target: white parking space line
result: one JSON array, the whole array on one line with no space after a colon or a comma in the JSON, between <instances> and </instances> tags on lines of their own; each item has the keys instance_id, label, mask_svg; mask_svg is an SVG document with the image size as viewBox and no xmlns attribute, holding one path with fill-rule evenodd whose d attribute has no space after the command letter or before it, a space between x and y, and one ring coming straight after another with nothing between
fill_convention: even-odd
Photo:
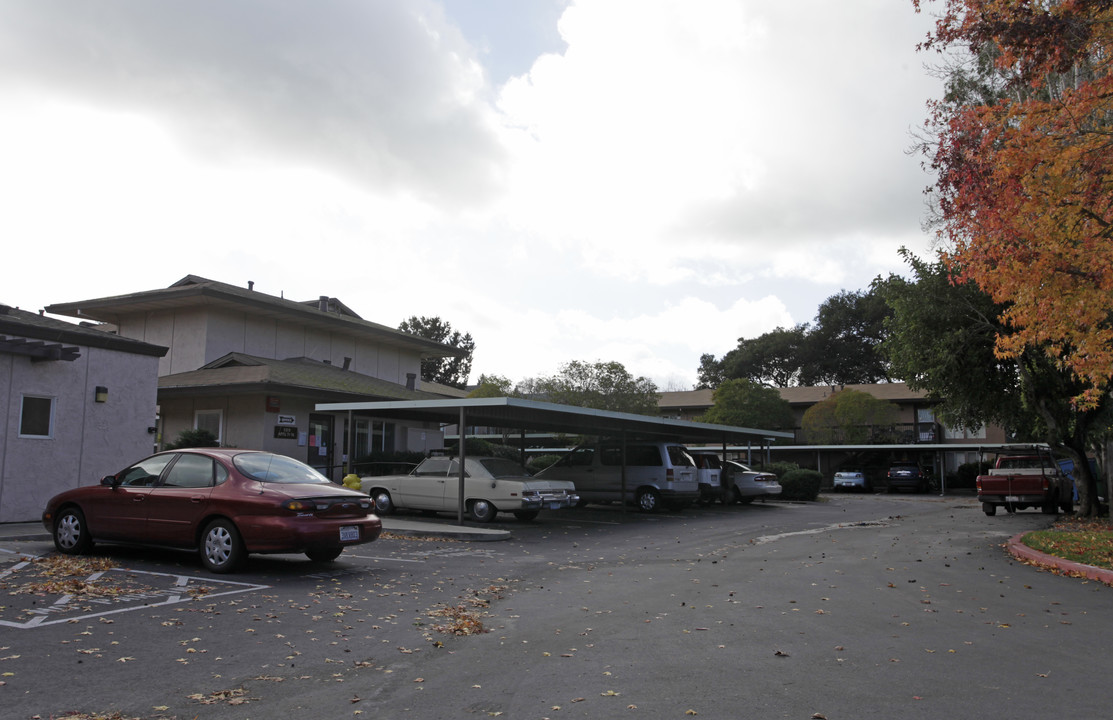
<instances>
[{"instance_id":1,"label":"white parking space line","mask_svg":"<svg viewBox=\"0 0 1113 720\"><path fill-rule=\"evenodd\" d=\"M22 629L29 629L96 617L103 617L136 610L143 610L169 605L242 593L270 589L270 585L266 585L122 568L113 568L92 573L83 580L89 584L99 581L111 581L111 573L123 573L130 579L138 577L148 578L144 584L149 585L138 592L129 592L101 597L81 597L71 594L60 594L50 605L21 609L11 602L0 608L3 613L20 617L17 621L0 618L0 626ZM19 570L29 566L31 562L20 562L0 574L0 580L12 581L18 577ZM18 597L18 593L12 593L12 597Z\"/></svg>"}]
</instances>

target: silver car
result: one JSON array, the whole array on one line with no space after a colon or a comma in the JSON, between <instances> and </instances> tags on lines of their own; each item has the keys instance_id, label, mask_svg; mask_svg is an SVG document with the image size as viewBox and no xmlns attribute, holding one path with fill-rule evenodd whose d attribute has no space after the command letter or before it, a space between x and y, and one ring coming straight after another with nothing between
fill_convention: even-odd
<instances>
[{"instance_id":1,"label":"silver car","mask_svg":"<svg viewBox=\"0 0 1113 720\"><path fill-rule=\"evenodd\" d=\"M521 521L533 520L542 509L558 509L572 507L580 501L572 482L534 477L517 462L498 457L467 457L465 461L464 502L468 517L475 522L490 522L498 512L510 512ZM370 496L379 515L388 515L398 508L445 512L457 512L459 508L459 462L456 457L434 456L424 460L407 475L361 477L360 489Z\"/></svg>"},{"instance_id":2,"label":"silver car","mask_svg":"<svg viewBox=\"0 0 1113 720\"><path fill-rule=\"evenodd\" d=\"M723 472L728 474L731 492L724 500L725 504L738 503L746 504L753 502L756 497L766 498L780 496L782 488L774 474L755 470L737 461L727 461L724 465Z\"/></svg>"},{"instance_id":3,"label":"silver car","mask_svg":"<svg viewBox=\"0 0 1113 720\"><path fill-rule=\"evenodd\" d=\"M869 490L869 486L867 481L863 472L859 470L840 470L834 474L833 485L835 490L844 492L848 491L865 492Z\"/></svg>"}]
</instances>

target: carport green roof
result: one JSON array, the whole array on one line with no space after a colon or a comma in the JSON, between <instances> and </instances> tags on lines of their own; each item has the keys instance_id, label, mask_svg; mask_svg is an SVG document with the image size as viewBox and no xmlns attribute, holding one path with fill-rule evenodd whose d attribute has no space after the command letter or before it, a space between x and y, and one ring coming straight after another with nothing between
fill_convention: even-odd
<instances>
[{"instance_id":1,"label":"carport green roof","mask_svg":"<svg viewBox=\"0 0 1113 720\"><path fill-rule=\"evenodd\" d=\"M349 411L378 418L447 424L469 426L483 426L521 432L549 432L617 437L624 434L629 439L688 442L741 444L779 439L793 439L793 433L668 419L658 417L569 406L518 398L503 397L432 400L324 403L315 405L318 411L329 412Z\"/></svg>"}]
</instances>

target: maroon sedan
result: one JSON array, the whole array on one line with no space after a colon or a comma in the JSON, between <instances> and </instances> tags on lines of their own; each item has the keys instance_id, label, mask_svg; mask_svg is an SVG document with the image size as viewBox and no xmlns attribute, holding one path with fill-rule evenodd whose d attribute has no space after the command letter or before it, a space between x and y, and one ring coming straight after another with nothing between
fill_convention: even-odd
<instances>
[{"instance_id":1,"label":"maroon sedan","mask_svg":"<svg viewBox=\"0 0 1113 720\"><path fill-rule=\"evenodd\" d=\"M348 546L370 542L380 535L381 523L368 496L333 483L309 466L288 457L265 452L218 448L202 448L160 452L100 481L99 485L77 488L56 495L48 503L41 520L52 534L57 551L68 554L86 554L96 542L137 544L198 550L203 565L215 573L230 572L242 563L248 553L304 553L313 561L332 561Z\"/></svg>"}]
</instances>

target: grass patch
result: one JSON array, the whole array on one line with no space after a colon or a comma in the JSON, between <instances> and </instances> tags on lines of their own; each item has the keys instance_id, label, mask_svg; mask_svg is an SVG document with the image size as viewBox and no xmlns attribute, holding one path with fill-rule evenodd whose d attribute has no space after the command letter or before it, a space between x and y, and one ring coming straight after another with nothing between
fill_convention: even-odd
<instances>
[{"instance_id":1,"label":"grass patch","mask_svg":"<svg viewBox=\"0 0 1113 720\"><path fill-rule=\"evenodd\" d=\"M1033 549L1057 557L1105 569L1113 570L1113 527L1107 519L1096 520L1065 519L1055 524L1050 530L1034 531L1026 534L1020 539L1024 544Z\"/></svg>"}]
</instances>

